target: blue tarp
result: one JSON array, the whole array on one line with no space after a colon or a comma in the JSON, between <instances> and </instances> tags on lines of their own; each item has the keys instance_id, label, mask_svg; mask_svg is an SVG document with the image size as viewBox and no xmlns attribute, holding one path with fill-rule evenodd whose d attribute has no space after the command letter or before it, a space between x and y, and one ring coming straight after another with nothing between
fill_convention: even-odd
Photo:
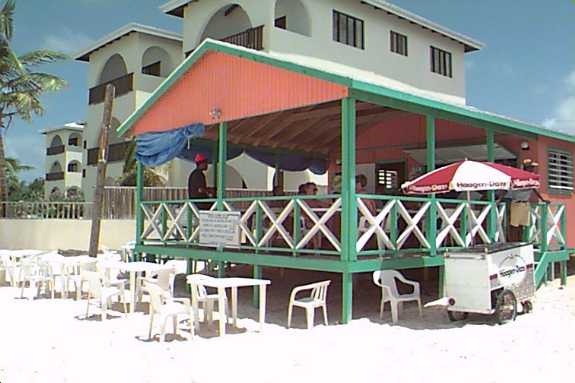
<instances>
[{"instance_id":1,"label":"blue tarp","mask_svg":"<svg viewBox=\"0 0 575 383\"><path fill-rule=\"evenodd\" d=\"M193 161L196 155L200 153L211 162L216 154L214 150L214 144L192 140L204 135L205 129L204 124L194 124L186 127L166 132L144 134L137 137L137 143L136 158L146 166L159 166L177 157L186 160ZM288 171L302 171L308 169L319 176L327 171L328 164L327 160L293 153L275 153L261 149L245 149L233 146L228 146L227 160L238 157L243 153L271 167L276 166L280 169Z\"/></svg>"},{"instance_id":2,"label":"blue tarp","mask_svg":"<svg viewBox=\"0 0 575 383\"><path fill-rule=\"evenodd\" d=\"M166 132L148 133L138 136L136 140L137 144L136 155L136 159L146 166L159 166L179 156L182 151L186 148L189 140L194 138L203 136L205 132L205 126L202 124L194 124L182 128Z\"/></svg>"}]
</instances>

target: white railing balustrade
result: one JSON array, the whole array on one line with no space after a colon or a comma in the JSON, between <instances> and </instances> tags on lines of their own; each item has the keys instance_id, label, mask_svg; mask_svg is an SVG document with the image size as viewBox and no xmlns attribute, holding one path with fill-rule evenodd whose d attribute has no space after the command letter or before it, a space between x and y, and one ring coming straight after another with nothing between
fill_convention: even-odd
<instances>
[{"instance_id":1,"label":"white railing balustrade","mask_svg":"<svg viewBox=\"0 0 575 383\"><path fill-rule=\"evenodd\" d=\"M92 207L93 203L77 202L2 202L0 205L0 218L7 219L63 219L67 220L72 219L87 219L91 218ZM102 218L109 218L105 216Z\"/></svg>"}]
</instances>

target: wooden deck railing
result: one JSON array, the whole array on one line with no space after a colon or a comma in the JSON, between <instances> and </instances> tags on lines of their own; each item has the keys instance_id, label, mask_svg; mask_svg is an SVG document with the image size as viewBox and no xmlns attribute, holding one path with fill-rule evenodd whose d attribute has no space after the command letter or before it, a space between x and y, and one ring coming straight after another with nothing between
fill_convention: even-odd
<instances>
[{"instance_id":1,"label":"wooden deck railing","mask_svg":"<svg viewBox=\"0 0 575 383\"><path fill-rule=\"evenodd\" d=\"M65 146L63 145L57 145L59 146L55 146L47 148L46 153L48 155L55 155L59 154L64 153L65 149Z\"/></svg>"},{"instance_id":2,"label":"wooden deck railing","mask_svg":"<svg viewBox=\"0 0 575 383\"><path fill-rule=\"evenodd\" d=\"M261 25L227 37L221 39L221 41L255 50L263 50L263 30L264 26Z\"/></svg>"},{"instance_id":3,"label":"wooden deck railing","mask_svg":"<svg viewBox=\"0 0 575 383\"><path fill-rule=\"evenodd\" d=\"M374 256L397 257L404 253L435 255L449 250L466 248L476 245L506 241L508 210L507 204L493 205L489 202L376 195L359 195L357 200L358 210L358 237L356 248L358 256ZM338 195L324 196L251 197L243 198L225 198L224 205L226 210L242 212L240 228L244 240L240 249L298 254L306 253L335 255L341 253L341 200ZM140 206L144 219L144 232L141 238L144 243L199 245L199 209L216 209L216 200L184 200L167 200L144 201ZM565 209L564 205L535 204L533 208L531 226L525 229L530 234L526 241L533 242L537 249L546 250L551 248L564 249L566 245L566 232ZM495 206L495 227L490 230L488 224L493 206ZM431 222L430 216L433 205L437 213L435 223ZM375 210L367 208L367 200L374 202Z\"/></svg>"},{"instance_id":4,"label":"wooden deck railing","mask_svg":"<svg viewBox=\"0 0 575 383\"><path fill-rule=\"evenodd\" d=\"M127 94L133 90L134 82L134 73L130 73L123 76L110 81L106 82L94 87L89 90L89 104L92 105L98 104L103 102L105 97L105 90L107 85L111 84L115 86L115 98Z\"/></svg>"},{"instance_id":5,"label":"wooden deck railing","mask_svg":"<svg viewBox=\"0 0 575 383\"><path fill-rule=\"evenodd\" d=\"M47 173L45 177L46 181L57 181L64 180L65 176L65 173L63 172L53 172L51 173Z\"/></svg>"},{"instance_id":6,"label":"wooden deck railing","mask_svg":"<svg viewBox=\"0 0 575 383\"><path fill-rule=\"evenodd\" d=\"M129 142L122 142L118 143L109 145L108 156L108 162L118 162L125 161L128 148L130 144ZM98 157L98 148L92 148L87 150L87 164L91 166L97 165Z\"/></svg>"}]
</instances>

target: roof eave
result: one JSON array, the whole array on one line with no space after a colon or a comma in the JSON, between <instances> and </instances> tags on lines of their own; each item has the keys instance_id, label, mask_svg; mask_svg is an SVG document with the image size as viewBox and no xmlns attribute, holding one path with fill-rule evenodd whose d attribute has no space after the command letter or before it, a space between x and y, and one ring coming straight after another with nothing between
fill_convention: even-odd
<instances>
[{"instance_id":1,"label":"roof eave","mask_svg":"<svg viewBox=\"0 0 575 383\"><path fill-rule=\"evenodd\" d=\"M142 33L180 42L184 42L182 36L178 33L158 28L136 23L129 23L103 37L88 47L74 55L73 58L78 61L89 62L90 56L92 53L117 40L131 33Z\"/></svg>"},{"instance_id":2,"label":"roof eave","mask_svg":"<svg viewBox=\"0 0 575 383\"><path fill-rule=\"evenodd\" d=\"M464 45L465 49L465 52L470 52L477 51L484 48L485 44L473 38L451 30L414 13L408 11L395 5L383 0L360 0L363 3L395 15L398 17L403 18L420 26L423 28L429 29L444 36L445 37L456 41Z\"/></svg>"}]
</instances>

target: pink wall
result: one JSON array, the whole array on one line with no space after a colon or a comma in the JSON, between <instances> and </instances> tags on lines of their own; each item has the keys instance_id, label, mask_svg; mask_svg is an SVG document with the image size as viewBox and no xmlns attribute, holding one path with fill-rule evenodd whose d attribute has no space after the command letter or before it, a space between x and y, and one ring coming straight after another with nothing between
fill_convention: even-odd
<instances>
[{"instance_id":1,"label":"pink wall","mask_svg":"<svg viewBox=\"0 0 575 383\"><path fill-rule=\"evenodd\" d=\"M348 95L348 89L343 86L258 62L218 52L208 52L185 73L140 119L134 126L133 131L135 135L147 132L172 130L193 123L213 124L224 121L229 121L342 99ZM222 113L221 119L213 119L209 112L218 107Z\"/></svg>"}]
</instances>

